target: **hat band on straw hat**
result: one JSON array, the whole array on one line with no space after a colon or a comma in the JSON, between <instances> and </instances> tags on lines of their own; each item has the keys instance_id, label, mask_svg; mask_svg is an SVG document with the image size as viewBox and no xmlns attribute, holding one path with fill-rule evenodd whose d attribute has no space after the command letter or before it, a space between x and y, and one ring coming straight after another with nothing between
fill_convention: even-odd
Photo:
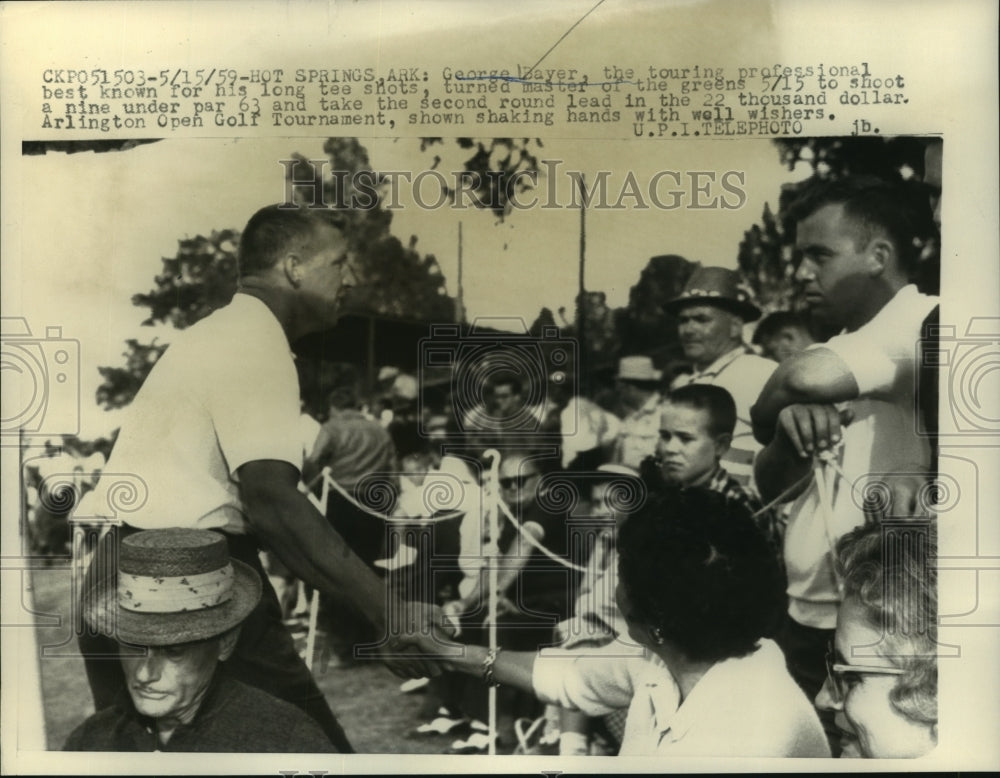
<instances>
[{"instance_id":1,"label":"hat band on straw hat","mask_svg":"<svg viewBox=\"0 0 1000 778\"><path fill-rule=\"evenodd\" d=\"M231 601L233 595L234 569L230 563L221 568L200 574L173 576L148 576L131 574L120 570L118 586L118 604L122 609L137 613L176 613L203 610Z\"/></svg>"}]
</instances>

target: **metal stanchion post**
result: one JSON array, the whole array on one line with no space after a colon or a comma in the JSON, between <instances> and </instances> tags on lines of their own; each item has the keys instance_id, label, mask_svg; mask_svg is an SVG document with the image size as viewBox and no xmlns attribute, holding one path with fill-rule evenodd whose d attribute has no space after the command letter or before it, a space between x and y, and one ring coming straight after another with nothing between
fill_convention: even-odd
<instances>
[{"instance_id":1,"label":"metal stanchion post","mask_svg":"<svg viewBox=\"0 0 1000 778\"><path fill-rule=\"evenodd\" d=\"M495 656L497 649L498 572L497 562L499 553L498 543L500 527L499 514L499 491L498 486L500 454L496 449L489 449L484 454L490 461L490 478L487 493L487 513L489 525L489 541L484 550L487 558L489 587L488 600L488 641L491 655ZM496 755L497 720L496 701L496 686L491 684L488 688L488 755Z\"/></svg>"}]
</instances>

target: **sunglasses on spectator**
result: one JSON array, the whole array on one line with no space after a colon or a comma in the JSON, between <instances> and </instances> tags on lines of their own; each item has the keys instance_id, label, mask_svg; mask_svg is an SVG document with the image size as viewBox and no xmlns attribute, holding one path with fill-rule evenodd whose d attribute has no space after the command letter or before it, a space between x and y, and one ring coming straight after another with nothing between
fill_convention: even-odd
<instances>
[{"instance_id":1,"label":"sunglasses on spectator","mask_svg":"<svg viewBox=\"0 0 1000 778\"><path fill-rule=\"evenodd\" d=\"M835 662L835 653L832 644L828 648L825 659L828 680L830 689L835 693L836 702L843 702L851 688L858 680L855 676L868 674L873 675L903 675L906 671L900 668L868 665L858 665Z\"/></svg>"},{"instance_id":2,"label":"sunglasses on spectator","mask_svg":"<svg viewBox=\"0 0 1000 778\"><path fill-rule=\"evenodd\" d=\"M511 477L499 478L498 480L499 486L503 489L508 489L516 487L521 488L530 479L538 475L538 473L526 473Z\"/></svg>"}]
</instances>

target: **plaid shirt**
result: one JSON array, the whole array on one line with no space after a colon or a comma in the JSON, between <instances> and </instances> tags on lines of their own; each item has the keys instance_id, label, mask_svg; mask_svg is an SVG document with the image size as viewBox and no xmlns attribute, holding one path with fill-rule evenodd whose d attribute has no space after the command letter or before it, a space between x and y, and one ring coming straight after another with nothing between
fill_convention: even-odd
<instances>
[{"instance_id":1,"label":"plaid shirt","mask_svg":"<svg viewBox=\"0 0 1000 778\"><path fill-rule=\"evenodd\" d=\"M754 492L728 473L725 468L719 466L704 486L742 504L753 514L757 514L762 508L761 501ZM771 508L761 514L755 516L755 521L775 553L779 561L783 561L783 543L786 519L784 515Z\"/></svg>"}]
</instances>

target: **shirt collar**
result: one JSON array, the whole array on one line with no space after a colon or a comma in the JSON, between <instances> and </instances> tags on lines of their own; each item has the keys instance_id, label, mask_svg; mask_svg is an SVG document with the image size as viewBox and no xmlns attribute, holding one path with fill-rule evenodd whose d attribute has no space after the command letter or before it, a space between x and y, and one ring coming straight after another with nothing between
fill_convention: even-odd
<instances>
[{"instance_id":1,"label":"shirt collar","mask_svg":"<svg viewBox=\"0 0 1000 778\"><path fill-rule=\"evenodd\" d=\"M665 720L666 726L661 728L661 733L668 734L671 741L677 741L684 737L694 725L711 719L717 714L720 700L729 700L745 678L745 661L766 660L769 651L759 643L754 652L746 656L726 659L716 663L705 673L669 719Z\"/></svg>"},{"instance_id":2,"label":"shirt collar","mask_svg":"<svg viewBox=\"0 0 1000 778\"><path fill-rule=\"evenodd\" d=\"M669 670L663 661L651 651L646 651L650 665L641 684L646 700L643 704L649 707L649 716L653 729L660 738L670 730L680 702L680 690Z\"/></svg>"},{"instance_id":3,"label":"shirt collar","mask_svg":"<svg viewBox=\"0 0 1000 778\"><path fill-rule=\"evenodd\" d=\"M716 491L722 491L728 479L728 473L721 465L717 465L715 469L709 477L702 484L705 488Z\"/></svg>"},{"instance_id":4,"label":"shirt collar","mask_svg":"<svg viewBox=\"0 0 1000 778\"><path fill-rule=\"evenodd\" d=\"M238 289L231 300L230 305L241 305L250 310L255 310L257 316L267 319L280 334L281 339L293 360L297 359L286 334L281 322L267 303L261 298Z\"/></svg>"},{"instance_id":5,"label":"shirt collar","mask_svg":"<svg viewBox=\"0 0 1000 778\"><path fill-rule=\"evenodd\" d=\"M741 356L751 353L750 349L745 343L741 343L740 345L722 355L704 370L694 372L692 379L707 377L714 377L718 375L733 362Z\"/></svg>"}]
</instances>

